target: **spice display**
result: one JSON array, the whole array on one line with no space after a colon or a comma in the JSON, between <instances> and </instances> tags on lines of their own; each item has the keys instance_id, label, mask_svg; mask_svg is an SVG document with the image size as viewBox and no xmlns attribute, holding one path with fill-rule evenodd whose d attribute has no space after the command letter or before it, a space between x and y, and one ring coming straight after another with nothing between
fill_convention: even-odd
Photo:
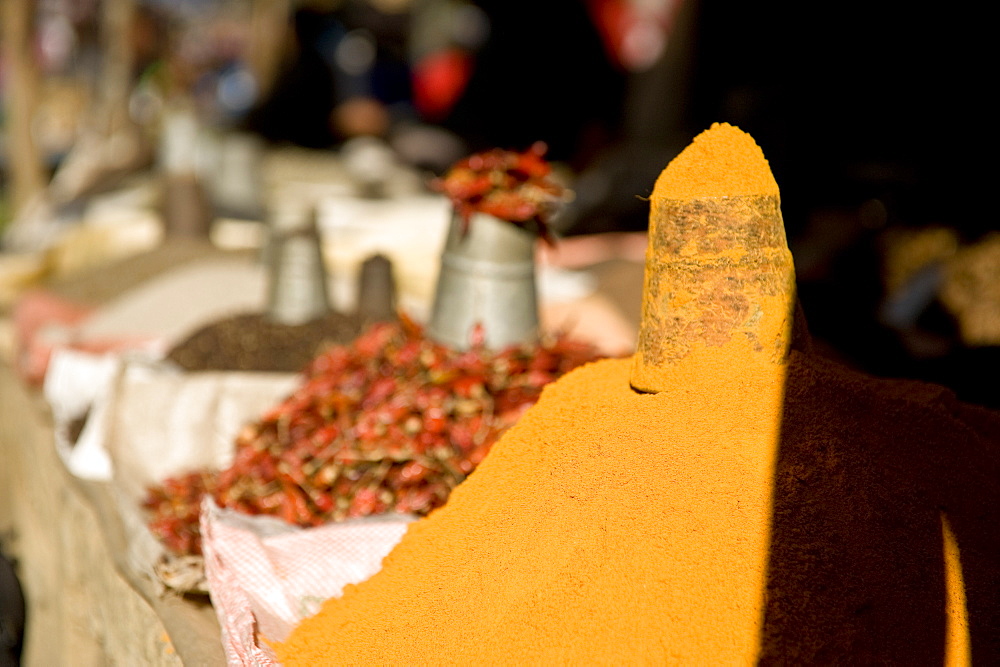
<instances>
[{"instance_id":1,"label":"spice display","mask_svg":"<svg viewBox=\"0 0 1000 667\"><path fill-rule=\"evenodd\" d=\"M1000 655L1000 414L960 403L944 388L912 382L873 379L793 347L786 328L772 327L752 340L740 330L663 363L658 393L635 392L633 360L603 360L580 368L552 384L441 508L411 527L375 576L332 600L274 648L283 665L374 664L914 664L972 658L973 664L995 664ZM753 281L733 280L702 311L710 322L728 300L745 298L777 322L794 309L793 286L780 280L778 293L761 292ZM724 196L732 160L710 158L696 166L706 186L680 191L685 200ZM763 159L745 143L725 140L736 128L715 126L696 140L726 158ZM716 247L698 250L699 227L692 226L689 258L715 261ZM727 185L738 195L754 194L753 182ZM736 246L723 250L737 258L756 249ZM652 216L662 211L653 195Z\"/></svg>"},{"instance_id":2,"label":"spice display","mask_svg":"<svg viewBox=\"0 0 1000 667\"><path fill-rule=\"evenodd\" d=\"M442 178L432 184L450 199L466 229L474 212L485 213L523 227L529 227L545 240L551 242L552 238L548 225L549 218L567 195L567 191L550 177L551 165L542 158L547 148L544 143L536 143L524 152L495 149L474 154L456 163Z\"/></svg>"},{"instance_id":3,"label":"spice display","mask_svg":"<svg viewBox=\"0 0 1000 667\"><path fill-rule=\"evenodd\" d=\"M303 527L342 519L391 512L425 514L443 503L451 490L471 472L498 438L538 397L544 385L575 367L598 357L591 346L562 337L496 351L483 348L481 330L471 350L458 352L427 339L418 325L405 318L401 322L375 324L351 344L333 347L314 359L305 369L301 387L238 436L233 465L220 473L198 472L168 480L150 491L146 502L152 531L175 553L199 553L198 512L203 494L210 493L218 504L252 515L269 514Z\"/></svg>"}]
</instances>

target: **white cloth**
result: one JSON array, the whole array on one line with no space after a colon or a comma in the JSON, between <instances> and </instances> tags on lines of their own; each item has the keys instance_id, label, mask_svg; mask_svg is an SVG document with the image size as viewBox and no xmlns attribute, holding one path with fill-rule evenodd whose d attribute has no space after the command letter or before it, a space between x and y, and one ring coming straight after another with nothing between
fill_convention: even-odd
<instances>
[{"instance_id":1,"label":"white cloth","mask_svg":"<svg viewBox=\"0 0 1000 667\"><path fill-rule=\"evenodd\" d=\"M402 515L385 515L302 529L271 517L250 517L220 508L207 498L202 508L201 525L206 574L212 601L221 625L223 643L229 665L273 666L277 664L273 652L264 640L283 641L299 621L316 613L325 599L340 595L346 585L363 582L380 569L382 560L401 539L413 517Z\"/></svg>"}]
</instances>

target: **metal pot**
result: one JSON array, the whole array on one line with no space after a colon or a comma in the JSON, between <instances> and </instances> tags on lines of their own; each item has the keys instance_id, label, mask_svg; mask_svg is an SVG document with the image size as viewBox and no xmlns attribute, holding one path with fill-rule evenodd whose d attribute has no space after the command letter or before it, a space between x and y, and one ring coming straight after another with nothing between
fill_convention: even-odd
<instances>
[{"instance_id":1,"label":"metal pot","mask_svg":"<svg viewBox=\"0 0 1000 667\"><path fill-rule=\"evenodd\" d=\"M456 214L451 222L441 259L441 263L431 315L427 330L430 337L455 349L465 349L470 346L472 333L477 324L483 325L486 347L496 349L533 340L538 336L539 321L534 258L536 235L515 225L486 214L474 214L464 234L461 221Z\"/></svg>"}]
</instances>

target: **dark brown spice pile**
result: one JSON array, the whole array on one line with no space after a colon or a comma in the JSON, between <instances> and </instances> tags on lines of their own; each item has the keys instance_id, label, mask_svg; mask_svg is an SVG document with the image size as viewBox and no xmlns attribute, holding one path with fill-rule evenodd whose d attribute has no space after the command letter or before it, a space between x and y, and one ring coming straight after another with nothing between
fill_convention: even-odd
<instances>
[{"instance_id":1,"label":"dark brown spice pile","mask_svg":"<svg viewBox=\"0 0 1000 667\"><path fill-rule=\"evenodd\" d=\"M196 331L168 352L167 358L185 370L250 371L298 372L327 347L348 342L359 334L361 320L356 316L332 312L326 316L300 325L288 325L275 322L262 313L241 314L214 322Z\"/></svg>"}]
</instances>

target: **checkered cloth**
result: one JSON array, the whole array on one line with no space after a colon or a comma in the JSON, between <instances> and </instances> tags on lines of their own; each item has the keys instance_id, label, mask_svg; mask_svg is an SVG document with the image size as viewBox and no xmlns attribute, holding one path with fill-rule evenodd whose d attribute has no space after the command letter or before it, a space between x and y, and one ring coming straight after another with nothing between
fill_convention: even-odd
<instances>
[{"instance_id":1,"label":"checkered cloth","mask_svg":"<svg viewBox=\"0 0 1000 667\"><path fill-rule=\"evenodd\" d=\"M273 653L266 641L283 641L299 621L317 612L323 601L339 595L347 584L364 581L379 570L383 558L402 537L413 516L389 515L349 521L304 530L271 517L249 517L217 506L208 498L202 508L201 523L206 574L212 601L220 622L225 652L230 665L272 666L277 664Z\"/></svg>"}]
</instances>

